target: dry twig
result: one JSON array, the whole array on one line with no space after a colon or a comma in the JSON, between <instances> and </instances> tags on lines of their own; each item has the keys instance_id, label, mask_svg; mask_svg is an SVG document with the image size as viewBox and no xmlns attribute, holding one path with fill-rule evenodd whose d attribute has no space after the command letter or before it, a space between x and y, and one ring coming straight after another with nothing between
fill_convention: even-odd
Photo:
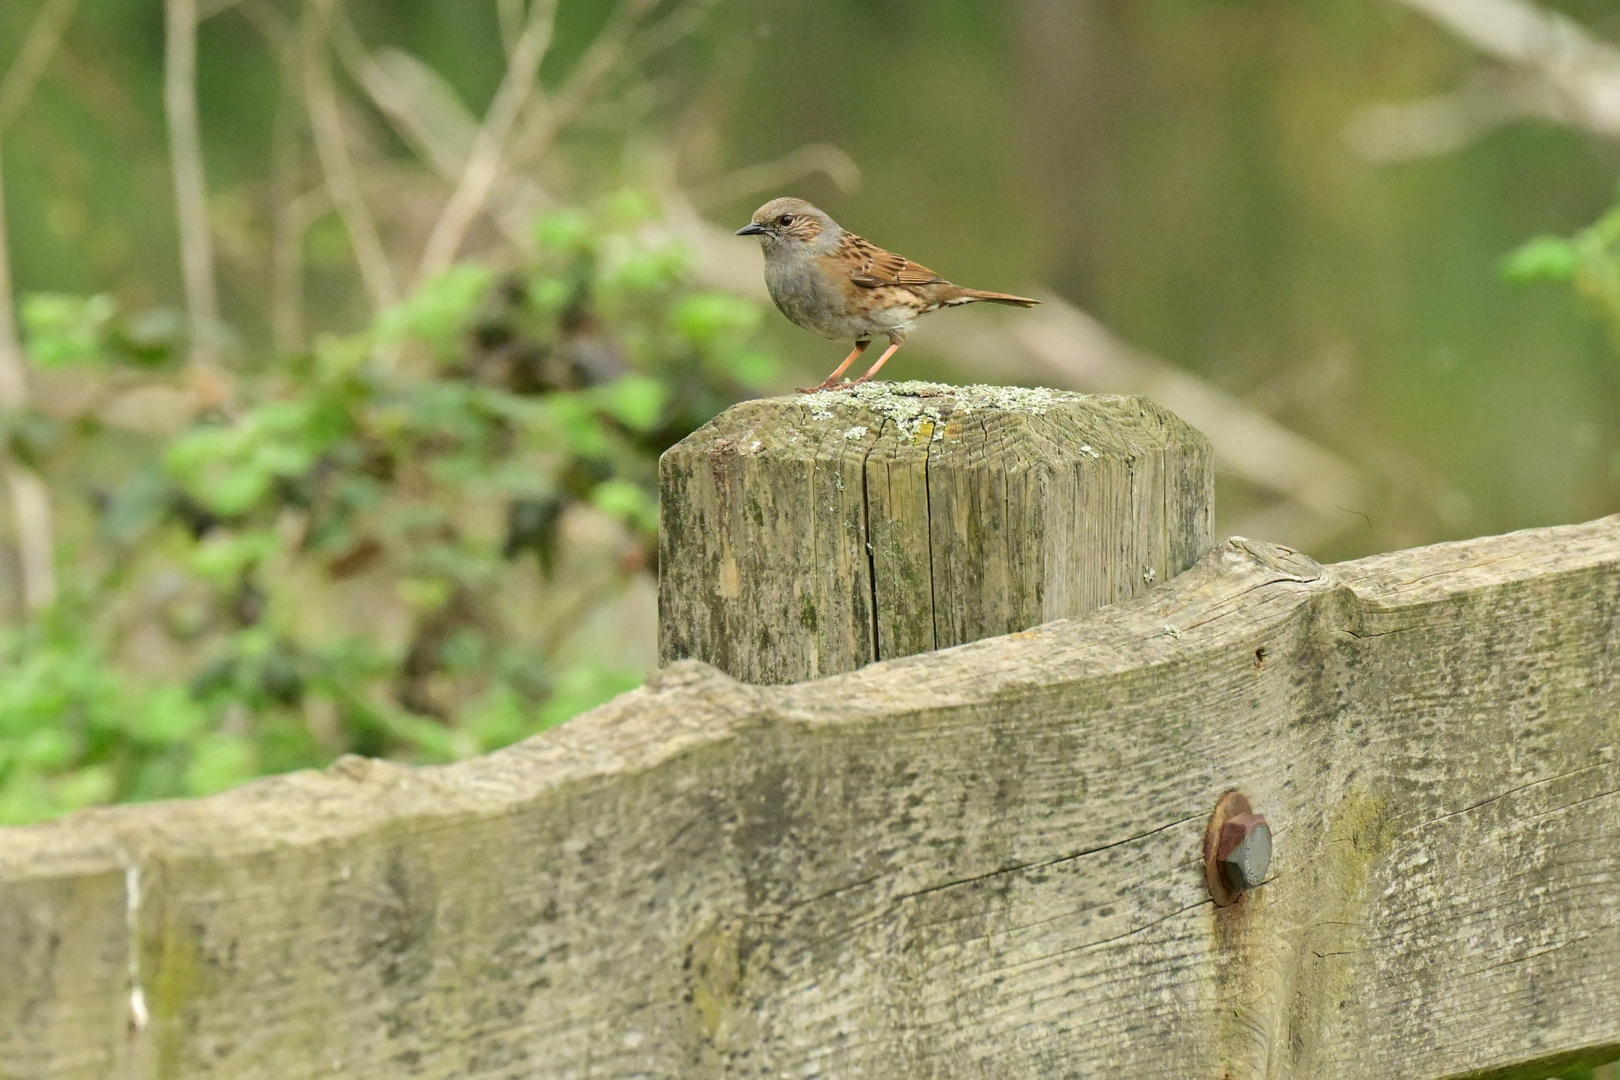
<instances>
[{"instance_id":1,"label":"dry twig","mask_svg":"<svg viewBox=\"0 0 1620 1080\"><path fill-rule=\"evenodd\" d=\"M1620 139L1620 48L1599 40L1574 21L1527 0L1397 0L1405 6L1426 15L1481 52L1509 66L1472 79L1453 92L1406 103L1374 106L1360 111L1345 128L1345 139L1359 154L1376 162L1399 162L1454 151L1500 123L1534 116L1577 126L1609 139Z\"/></svg>"},{"instance_id":2,"label":"dry twig","mask_svg":"<svg viewBox=\"0 0 1620 1080\"><path fill-rule=\"evenodd\" d=\"M244 0L200 0L197 17L199 22L205 21L215 16L238 7Z\"/></svg>"},{"instance_id":3,"label":"dry twig","mask_svg":"<svg viewBox=\"0 0 1620 1080\"><path fill-rule=\"evenodd\" d=\"M30 29L11 67L0 84L0 127L9 124L22 111L59 47L63 35L77 8L79 0L46 0Z\"/></svg>"},{"instance_id":4,"label":"dry twig","mask_svg":"<svg viewBox=\"0 0 1620 1080\"><path fill-rule=\"evenodd\" d=\"M332 201L347 230L365 288L375 312L394 305L400 299L397 285L369 208L365 203L347 146L340 109L327 54L335 0L311 0L304 14L302 38L305 99L317 153Z\"/></svg>"},{"instance_id":5,"label":"dry twig","mask_svg":"<svg viewBox=\"0 0 1620 1080\"><path fill-rule=\"evenodd\" d=\"M0 466L11 497L18 544L24 603L30 611L39 611L53 604L56 594L52 517L48 489L38 474L16 459L9 446L0 445ZM27 363L21 348L14 315L3 191L3 162L0 162L0 407L14 416L20 414L28 405Z\"/></svg>"},{"instance_id":6,"label":"dry twig","mask_svg":"<svg viewBox=\"0 0 1620 1080\"><path fill-rule=\"evenodd\" d=\"M574 71L560 91L549 100L530 110L528 122L514 141L513 160L522 163L531 163L542 157L557 135L572 124L594 97L605 79L617 69L629 42L641 23L641 19L656 5L657 0L627 0L615 13L576 65Z\"/></svg>"},{"instance_id":7,"label":"dry twig","mask_svg":"<svg viewBox=\"0 0 1620 1080\"><path fill-rule=\"evenodd\" d=\"M57 590L53 523L49 489L39 474L18 460L8 446L0 448L0 468L10 494L17 537L24 603L30 611L39 612L54 603ZM78 0L47 0L31 27L18 56L0 84L0 122L12 119L22 110L57 49ZM0 407L16 416L29 406L28 364L20 343L15 316L4 199L3 162L0 162Z\"/></svg>"},{"instance_id":8,"label":"dry twig","mask_svg":"<svg viewBox=\"0 0 1620 1080\"><path fill-rule=\"evenodd\" d=\"M273 209L270 317L273 347L282 356L297 352L303 344L303 240L309 226L332 206L325 187L314 193L299 194L304 172L303 140L305 115L300 88L303 83L301 46L296 27L267 0L231 4L259 31L276 60L280 90L272 131L272 172L270 197Z\"/></svg>"},{"instance_id":9,"label":"dry twig","mask_svg":"<svg viewBox=\"0 0 1620 1080\"><path fill-rule=\"evenodd\" d=\"M497 0L497 16L503 47L510 58L521 35L525 23L524 0Z\"/></svg>"},{"instance_id":10,"label":"dry twig","mask_svg":"<svg viewBox=\"0 0 1620 1080\"><path fill-rule=\"evenodd\" d=\"M219 316L214 269L213 248L209 228L206 186L197 117L196 75L197 0L165 0L166 32L164 79L164 97L180 237L181 258L193 363L206 367L216 366L219 358Z\"/></svg>"},{"instance_id":11,"label":"dry twig","mask_svg":"<svg viewBox=\"0 0 1620 1080\"><path fill-rule=\"evenodd\" d=\"M479 123L439 73L409 53L388 47L369 52L343 20L334 23L333 44L346 70L422 162L452 186L460 181L479 129ZM534 210L551 202L533 178L506 168L497 180L497 188L490 200L490 217L509 243L520 249L530 242L528 226Z\"/></svg>"},{"instance_id":12,"label":"dry twig","mask_svg":"<svg viewBox=\"0 0 1620 1080\"><path fill-rule=\"evenodd\" d=\"M746 195L777 189L811 174L819 173L828 177L841 191L852 192L858 189L861 177L860 168L844 150L831 144L817 143L803 146L774 161L744 167L689 188L689 196L696 205L707 207L721 206Z\"/></svg>"},{"instance_id":13,"label":"dry twig","mask_svg":"<svg viewBox=\"0 0 1620 1080\"><path fill-rule=\"evenodd\" d=\"M428 239L416 274L420 282L449 267L477 215L481 212L499 176L508 138L537 87L539 66L549 48L553 34L556 0L534 0L528 23L513 48L505 76L478 131L457 184Z\"/></svg>"}]
</instances>

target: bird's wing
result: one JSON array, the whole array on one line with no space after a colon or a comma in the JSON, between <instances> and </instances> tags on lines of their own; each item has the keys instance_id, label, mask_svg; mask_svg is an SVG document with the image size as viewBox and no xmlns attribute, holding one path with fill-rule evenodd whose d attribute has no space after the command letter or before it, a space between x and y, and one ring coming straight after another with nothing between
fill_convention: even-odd
<instances>
[{"instance_id":1,"label":"bird's wing","mask_svg":"<svg viewBox=\"0 0 1620 1080\"><path fill-rule=\"evenodd\" d=\"M850 280L856 285L867 288L934 284L944 282L934 271L897 254L885 250L854 234L845 233L836 256L841 265L847 268Z\"/></svg>"}]
</instances>

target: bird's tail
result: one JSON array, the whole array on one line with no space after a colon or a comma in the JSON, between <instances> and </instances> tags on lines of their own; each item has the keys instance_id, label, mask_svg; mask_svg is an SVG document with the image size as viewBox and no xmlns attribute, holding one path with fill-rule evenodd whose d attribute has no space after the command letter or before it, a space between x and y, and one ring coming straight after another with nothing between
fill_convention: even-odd
<instances>
[{"instance_id":1,"label":"bird's tail","mask_svg":"<svg viewBox=\"0 0 1620 1080\"><path fill-rule=\"evenodd\" d=\"M1038 305L1040 301L1030 298L996 292L962 288L959 295L947 301L947 305L951 306L979 301L983 301L1028 308Z\"/></svg>"}]
</instances>

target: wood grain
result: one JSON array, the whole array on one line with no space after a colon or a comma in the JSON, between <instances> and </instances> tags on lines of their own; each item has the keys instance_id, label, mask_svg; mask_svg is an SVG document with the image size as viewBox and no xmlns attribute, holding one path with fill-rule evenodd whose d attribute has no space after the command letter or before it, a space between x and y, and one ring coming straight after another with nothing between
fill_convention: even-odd
<instances>
[{"instance_id":1,"label":"wood grain","mask_svg":"<svg viewBox=\"0 0 1620 1080\"><path fill-rule=\"evenodd\" d=\"M1358 1080L1547 1077L1558 1065L1620 1058L1620 518L1320 566L1282 548L1231 540L1167 586L1086 616L794 687L749 687L691 661L552 733L464 765L418 770L354 759L203 800L98 811L0 833L0 1075L8 1078L344 1078L917 1077L1208 1077ZM1198 851L1206 817L1221 791L1243 789L1275 829L1273 880L1219 912L1205 896Z\"/></svg>"},{"instance_id":2,"label":"wood grain","mask_svg":"<svg viewBox=\"0 0 1620 1080\"><path fill-rule=\"evenodd\" d=\"M1190 566L1211 543L1213 472L1210 446L1201 434L1144 399L1024 389L901 383L749 402L734 407L666 453L661 463L660 650L663 662L699 658L748 683L790 683L851 670L868 663L1003 634L1135 596Z\"/></svg>"}]
</instances>

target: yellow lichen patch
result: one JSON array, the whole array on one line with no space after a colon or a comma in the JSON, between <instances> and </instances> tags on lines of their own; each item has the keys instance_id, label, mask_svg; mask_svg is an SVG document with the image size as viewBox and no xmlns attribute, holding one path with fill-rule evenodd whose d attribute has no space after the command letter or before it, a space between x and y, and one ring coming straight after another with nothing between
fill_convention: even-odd
<instances>
[{"instance_id":1,"label":"yellow lichen patch","mask_svg":"<svg viewBox=\"0 0 1620 1080\"><path fill-rule=\"evenodd\" d=\"M1308 924L1302 927L1296 950L1288 1016L1289 1045L1295 1075L1311 1075L1316 1064L1327 1020L1342 1024L1356 1004L1356 970L1354 962L1366 918L1368 878L1376 861L1388 853L1394 836L1385 801L1362 789L1351 789L1330 813L1323 843L1324 856L1313 861L1312 868L1318 878L1311 891L1323 898Z\"/></svg>"}]
</instances>

